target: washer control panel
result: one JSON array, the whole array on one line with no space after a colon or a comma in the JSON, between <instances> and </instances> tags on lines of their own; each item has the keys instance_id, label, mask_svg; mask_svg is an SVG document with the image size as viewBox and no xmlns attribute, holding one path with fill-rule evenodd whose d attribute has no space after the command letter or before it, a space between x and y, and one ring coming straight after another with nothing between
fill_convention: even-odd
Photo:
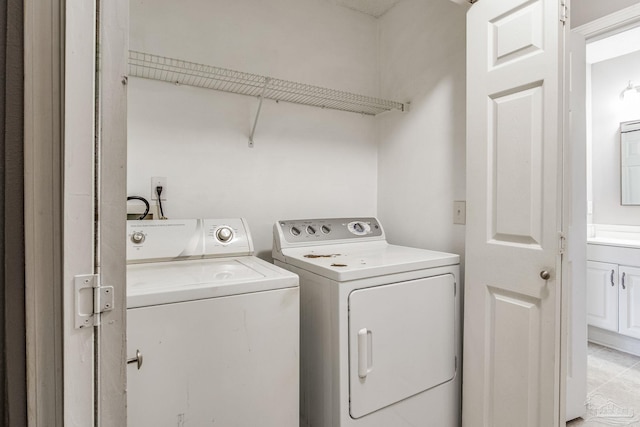
<instances>
[{"instance_id":1,"label":"washer control panel","mask_svg":"<svg viewBox=\"0 0 640 427\"><path fill-rule=\"evenodd\" d=\"M220 256L240 256L253 254L253 245L246 221L240 217L229 219L200 219L178 220L155 220L147 221L131 220L127 221L127 261L131 263L188 258L200 258Z\"/></svg>"},{"instance_id":2,"label":"washer control panel","mask_svg":"<svg viewBox=\"0 0 640 427\"><path fill-rule=\"evenodd\" d=\"M381 226L377 219L372 217L360 217L356 218L315 219L301 220L285 220L277 222L275 232L279 232L286 242L293 243L328 242L368 238L383 238L383 231Z\"/></svg>"}]
</instances>

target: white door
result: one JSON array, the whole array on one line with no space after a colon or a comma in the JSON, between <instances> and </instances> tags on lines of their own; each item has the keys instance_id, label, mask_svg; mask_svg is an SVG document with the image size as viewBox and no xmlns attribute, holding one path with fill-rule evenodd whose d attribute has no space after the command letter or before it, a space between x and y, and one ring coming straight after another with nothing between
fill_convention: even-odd
<instances>
[{"instance_id":1,"label":"white door","mask_svg":"<svg viewBox=\"0 0 640 427\"><path fill-rule=\"evenodd\" d=\"M624 266L619 266L619 285L618 289L619 297L619 333L636 338L640 338L640 268Z\"/></svg>"},{"instance_id":2,"label":"white door","mask_svg":"<svg viewBox=\"0 0 640 427\"><path fill-rule=\"evenodd\" d=\"M561 418L561 340L560 325L561 291L560 219L562 188L561 169L564 113L563 100L564 31L559 0L480 0L469 9L467 20L467 208L464 350L463 426L510 427L558 426Z\"/></svg>"},{"instance_id":3,"label":"white door","mask_svg":"<svg viewBox=\"0 0 640 427\"><path fill-rule=\"evenodd\" d=\"M65 3L65 82L64 205L64 291L63 302L64 324L64 426L90 427L121 427L126 425L125 315L126 307L125 258L126 183L126 70L128 26L128 0L118 0L105 2L70 0ZM110 311L80 321L80 328L75 313L89 314L93 313L93 299L90 288L83 290L79 298L75 291L76 276L98 275L97 285L113 287L113 304ZM96 17L100 24L96 32ZM96 74L96 57L99 66Z\"/></svg>"},{"instance_id":4,"label":"white door","mask_svg":"<svg viewBox=\"0 0 640 427\"><path fill-rule=\"evenodd\" d=\"M453 379L456 371L455 348L455 283L452 274L438 276L389 285L356 290L349 295L349 369L350 415L354 418L360 418L372 412Z\"/></svg>"},{"instance_id":5,"label":"white door","mask_svg":"<svg viewBox=\"0 0 640 427\"><path fill-rule=\"evenodd\" d=\"M587 276L586 280L587 290L587 320L588 324L601 328L617 332L618 328L618 268L617 264L587 261Z\"/></svg>"}]
</instances>

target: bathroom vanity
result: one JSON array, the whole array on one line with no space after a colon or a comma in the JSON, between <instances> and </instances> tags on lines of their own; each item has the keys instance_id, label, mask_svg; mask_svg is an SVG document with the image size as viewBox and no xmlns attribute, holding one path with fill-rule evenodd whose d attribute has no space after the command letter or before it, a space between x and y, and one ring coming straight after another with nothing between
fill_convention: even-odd
<instances>
[{"instance_id":1,"label":"bathroom vanity","mask_svg":"<svg viewBox=\"0 0 640 427\"><path fill-rule=\"evenodd\" d=\"M590 230L587 247L587 320L589 327L589 340L601 344L636 354L640 354L640 227L597 225Z\"/></svg>"}]
</instances>

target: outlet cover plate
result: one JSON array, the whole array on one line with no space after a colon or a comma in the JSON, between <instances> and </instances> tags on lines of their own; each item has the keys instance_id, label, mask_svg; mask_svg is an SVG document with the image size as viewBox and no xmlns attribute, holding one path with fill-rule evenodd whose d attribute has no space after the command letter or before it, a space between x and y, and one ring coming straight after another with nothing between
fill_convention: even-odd
<instances>
[{"instance_id":1,"label":"outlet cover plate","mask_svg":"<svg viewBox=\"0 0 640 427\"><path fill-rule=\"evenodd\" d=\"M156 186L162 186L161 200L166 202L167 198L167 177L151 177L151 200L156 200L158 199L156 191Z\"/></svg>"}]
</instances>

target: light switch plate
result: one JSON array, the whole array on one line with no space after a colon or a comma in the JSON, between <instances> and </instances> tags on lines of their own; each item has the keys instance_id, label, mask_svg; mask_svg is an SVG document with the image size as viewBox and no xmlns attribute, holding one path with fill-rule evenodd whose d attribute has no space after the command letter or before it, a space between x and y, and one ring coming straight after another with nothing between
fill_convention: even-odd
<instances>
[{"instance_id":1,"label":"light switch plate","mask_svg":"<svg viewBox=\"0 0 640 427\"><path fill-rule=\"evenodd\" d=\"M453 223L455 224L459 224L463 225L466 224L466 202L464 201L454 201Z\"/></svg>"}]
</instances>

